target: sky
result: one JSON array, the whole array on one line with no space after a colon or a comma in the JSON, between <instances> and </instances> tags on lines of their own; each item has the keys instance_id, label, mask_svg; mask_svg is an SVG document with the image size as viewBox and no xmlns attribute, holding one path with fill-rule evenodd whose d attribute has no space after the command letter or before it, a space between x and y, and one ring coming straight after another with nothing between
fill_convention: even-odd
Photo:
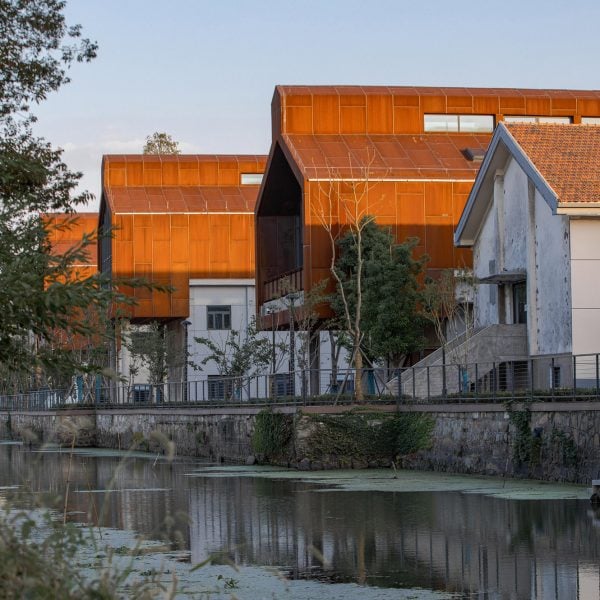
<instances>
[{"instance_id":1,"label":"sky","mask_svg":"<svg viewBox=\"0 0 600 600\"><path fill-rule=\"evenodd\" d=\"M600 3L596 0L505 0L501 3L485 0L169 0L67 0L67 23L83 25L84 35L99 43L98 57L90 64L76 65L71 72L72 82L36 107L38 133L63 150L68 167L83 173L82 186L98 197L88 208L95 211L100 193L100 167L103 153L141 153L146 137L156 131L169 132L185 153L268 153L271 140L270 103L276 84L323 84L408 85L600 89L598 61L600 54Z\"/></svg>"}]
</instances>

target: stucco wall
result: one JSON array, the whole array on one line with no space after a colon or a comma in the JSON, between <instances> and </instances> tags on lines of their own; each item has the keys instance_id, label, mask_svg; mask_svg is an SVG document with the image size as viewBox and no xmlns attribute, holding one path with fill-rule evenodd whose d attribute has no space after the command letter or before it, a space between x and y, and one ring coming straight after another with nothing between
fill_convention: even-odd
<instances>
[{"instance_id":1,"label":"stucco wall","mask_svg":"<svg viewBox=\"0 0 600 600\"><path fill-rule=\"evenodd\" d=\"M578 354L595 353L600 352L600 286L598 282L600 271L600 220L588 219L573 219L570 223L571 245L571 274L573 337L573 353Z\"/></svg>"},{"instance_id":2,"label":"stucco wall","mask_svg":"<svg viewBox=\"0 0 600 600\"><path fill-rule=\"evenodd\" d=\"M570 238L568 217L552 214L552 210L536 189L531 188L527 177L515 160L509 159L502 174L497 177L491 207L486 216L474 246L474 273L477 278L500 273L526 272L528 353L532 355L559 354L571 352L571 293ZM513 323L512 285L504 285L504 297L499 292L499 286L495 284L480 284L476 292L475 305L475 323L478 328L498 323L503 313L505 323ZM499 306L500 302L504 303L503 312ZM600 292L597 305L600 310ZM600 243L597 254L600 258Z\"/></svg>"},{"instance_id":3,"label":"stucco wall","mask_svg":"<svg viewBox=\"0 0 600 600\"><path fill-rule=\"evenodd\" d=\"M529 290L535 297L536 312L535 321L529 329L530 349L531 354L557 354L571 352L571 276L569 230L569 222L566 216L553 214L550 207L536 189L535 194L535 254L536 276Z\"/></svg>"}]
</instances>

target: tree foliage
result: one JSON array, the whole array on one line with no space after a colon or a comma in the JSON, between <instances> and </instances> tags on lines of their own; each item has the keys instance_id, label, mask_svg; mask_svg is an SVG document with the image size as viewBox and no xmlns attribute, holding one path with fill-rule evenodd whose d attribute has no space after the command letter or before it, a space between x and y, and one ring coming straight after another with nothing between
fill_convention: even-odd
<instances>
[{"instance_id":1,"label":"tree foliage","mask_svg":"<svg viewBox=\"0 0 600 600\"><path fill-rule=\"evenodd\" d=\"M51 252L49 237L51 225L42 216L49 212L71 212L92 198L88 193L76 194L75 189L82 174L70 172L62 160L61 152L33 134L32 123L36 120L30 109L69 81L68 72L72 63L87 61L95 56L96 44L81 38L80 26L67 26L63 12L65 2L58 0L0 0L0 172L0 335L0 371L37 373L41 370L72 370L82 365L72 351L57 342L57 330L66 338L92 335L96 322L81 315L92 311L102 316L115 299L127 302L126 298L115 294L114 282L101 275L86 278L75 273L71 267L86 260L87 246L97 243L93 236L86 236L65 253L58 255Z\"/></svg>"},{"instance_id":2,"label":"tree foliage","mask_svg":"<svg viewBox=\"0 0 600 600\"><path fill-rule=\"evenodd\" d=\"M413 250L417 243L417 239L410 239L401 244L396 243L389 229L378 226L371 217L364 217L362 225L361 252L363 263L361 271L362 283L361 323L362 331L361 349L369 360L388 359L397 362L402 356L422 348L425 322L419 311L418 275L422 272L426 258L413 259ZM356 291L358 283L358 265L359 242L353 228L349 230L338 242L338 256L335 263L335 268L351 313L356 310ZM331 297L331 306L338 316L344 313L341 289L338 283L337 290Z\"/></svg>"},{"instance_id":3,"label":"tree foliage","mask_svg":"<svg viewBox=\"0 0 600 600\"><path fill-rule=\"evenodd\" d=\"M194 337L196 342L207 349L208 353L195 368L201 368L211 363L215 365L220 376L233 378L250 377L265 372L271 362L272 350L271 342L257 331L255 323L251 321L245 332L230 330L224 340L220 341L204 337Z\"/></svg>"},{"instance_id":4,"label":"tree foliage","mask_svg":"<svg viewBox=\"0 0 600 600\"><path fill-rule=\"evenodd\" d=\"M162 155L175 155L180 154L179 143L174 140L170 135L164 132L156 132L149 136L146 137L146 142L143 149L143 154Z\"/></svg>"}]
</instances>

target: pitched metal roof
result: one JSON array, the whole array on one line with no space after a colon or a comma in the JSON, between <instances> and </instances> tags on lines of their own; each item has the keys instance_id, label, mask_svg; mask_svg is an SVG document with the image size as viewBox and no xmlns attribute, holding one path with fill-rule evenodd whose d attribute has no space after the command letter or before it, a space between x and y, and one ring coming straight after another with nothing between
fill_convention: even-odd
<instances>
[{"instance_id":1,"label":"pitched metal roof","mask_svg":"<svg viewBox=\"0 0 600 600\"><path fill-rule=\"evenodd\" d=\"M257 184L241 185L241 175L249 173L264 173L267 156L258 155L105 155L102 162L103 198L113 213L167 213L190 212L253 212L259 188Z\"/></svg>"},{"instance_id":2,"label":"pitched metal roof","mask_svg":"<svg viewBox=\"0 0 600 600\"><path fill-rule=\"evenodd\" d=\"M370 178L394 179L399 178L414 179L460 179L473 180L481 163L468 160L463 153L467 148L477 148L484 152L489 140L489 134L475 135L460 134L386 135L305 135L283 134L282 138L294 162L306 179L365 178L365 173Z\"/></svg>"}]
</instances>

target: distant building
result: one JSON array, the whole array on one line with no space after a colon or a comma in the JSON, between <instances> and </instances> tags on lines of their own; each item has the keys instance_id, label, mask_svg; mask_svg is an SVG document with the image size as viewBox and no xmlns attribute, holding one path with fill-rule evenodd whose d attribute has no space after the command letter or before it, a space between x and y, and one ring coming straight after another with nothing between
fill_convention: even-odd
<instances>
[{"instance_id":1,"label":"distant building","mask_svg":"<svg viewBox=\"0 0 600 600\"><path fill-rule=\"evenodd\" d=\"M341 204L351 205L357 187L368 185L368 192L360 199L360 213L375 216L379 224L389 226L398 241L415 236L421 241L415 252L429 255L428 274L435 277L443 269L471 268L473 258L468 244L453 245L453 235L495 126L499 123L526 122L576 123L600 118L600 92L552 90L331 86L277 86L272 100L272 145L256 208L257 272L257 307L263 327L269 328L273 310L284 328L289 322L289 312L280 301L282 294L292 292L300 297L330 275L331 243L323 223L324 219L338 231L349 221Z\"/></svg>"},{"instance_id":2,"label":"distant building","mask_svg":"<svg viewBox=\"0 0 600 600\"><path fill-rule=\"evenodd\" d=\"M131 291L137 304L127 309L129 323L143 333L143 327L153 320L165 324L175 346L182 349L186 340L193 360L200 363L206 351L194 343L194 337L201 336L222 340L232 328L244 332L254 316L254 207L266 160L264 156L145 155L109 156L103 158L102 169L103 187L100 210L100 221L103 232L112 231L112 237L104 237L99 244L100 268L114 278L142 277L154 283L173 287L173 292L161 292L138 288ZM115 365L120 374L127 376L132 357L122 345L116 348ZM189 375L180 366L169 374L169 380L182 381ZM216 371L208 365L198 379L205 379Z\"/></svg>"},{"instance_id":3,"label":"distant building","mask_svg":"<svg viewBox=\"0 0 600 600\"><path fill-rule=\"evenodd\" d=\"M479 329L503 327L505 331L513 331L504 344L495 343L495 360L515 355L515 349L521 347L520 356L559 355L553 361L537 369L535 385L546 384L549 378L553 385L571 385L573 363L571 355L579 355L575 363L578 386L587 379L596 380L596 358L580 356L600 352L600 295L597 282L600 275L600 127L589 125L547 125L532 123L500 125L495 132L455 233L455 241L458 246L473 249L474 272L477 283L475 294L475 327Z\"/></svg>"}]
</instances>

